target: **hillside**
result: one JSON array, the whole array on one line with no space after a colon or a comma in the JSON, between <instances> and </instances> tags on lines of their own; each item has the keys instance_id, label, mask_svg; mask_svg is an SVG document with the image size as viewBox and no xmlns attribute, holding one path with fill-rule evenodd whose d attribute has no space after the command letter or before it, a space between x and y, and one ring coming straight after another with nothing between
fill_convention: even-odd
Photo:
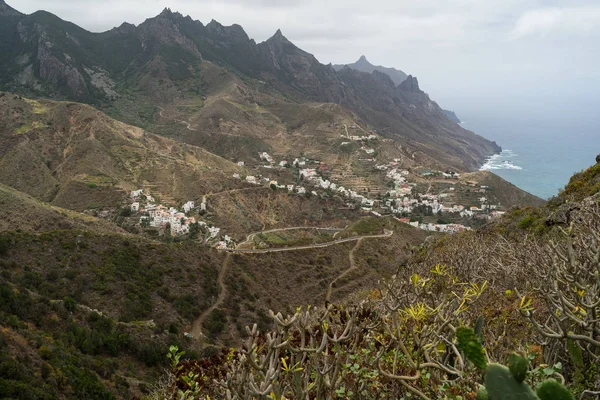
<instances>
[{"instance_id":1,"label":"hillside","mask_svg":"<svg viewBox=\"0 0 600 400\"><path fill-rule=\"evenodd\" d=\"M0 93L0 182L4 183L47 202L80 211L88 209L107 207L118 207L131 190L152 186L157 196L161 195L180 201L198 197L208 192L243 187L240 183L232 178L232 173L239 171L239 167L200 148L189 146L148 133L139 128L129 126L111 119L91 107L76 103L28 100L15 95Z\"/></svg>"},{"instance_id":2,"label":"hillside","mask_svg":"<svg viewBox=\"0 0 600 400\"><path fill-rule=\"evenodd\" d=\"M60 209L4 186L0 186L2 232L0 236L0 297L0 345L2 349L0 394L14 398L127 398L148 393L151 384L159 378L168 344L176 344L194 357L224 344L236 345L244 334L240 327L247 323L265 323L266 309L272 307L290 310L308 301L321 305L328 296L328 286L332 287L331 299L346 299L358 290L368 290L379 278L392 274L400 254L406 259L427 234L390 219L385 221L376 219L377 229L357 232L363 235L380 232L383 227L394 230L393 236L380 240L367 238L322 249L309 249L262 255L244 254L228 255L192 242L162 243L124 232L113 224L84 214ZM281 280L291 282L286 292L272 296ZM321 215L318 221L301 221L305 223L331 223ZM193 336L183 334L192 331Z\"/></svg>"},{"instance_id":3,"label":"hillside","mask_svg":"<svg viewBox=\"0 0 600 400\"><path fill-rule=\"evenodd\" d=\"M248 340L228 355L216 352L210 359L184 361L176 366L166 388L153 393L159 396L170 388L194 388L198 396L245 396L265 387L282 396L303 398L314 395L316 399L359 396L365 399L395 399L400 397L437 398L480 398L489 391L495 398L519 390L531 392L531 398L551 399L560 392L568 399L596 396L599 344L596 339L597 331L595 309L599 300L598 286L600 214L596 165L575 175L561 196L581 196L581 201L550 202L542 207L517 209L500 219L474 231L434 238L400 262L395 276L379 281L379 289L359 293L353 299L319 307L299 307L293 310L264 312L260 323L246 330ZM273 283L279 290L270 289L270 304L286 296L289 282L276 275ZM221 385L207 385L204 379L185 384L177 368L188 373L214 377ZM380 227L367 219L347 229L377 231ZM255 281L263 283L274 277L255 276L259 271L245 269ZM522 369L523 380L517 376L516 356ZM455 362L462 353L469 362ZM519 389L507 389L508 382ZM551 387L547 396L542 387ZM300 274L295 284L304 282ZM315 304L310 298L303 303ZM448 380L450 375L462 378ZM560 379L564 387L551 377ZM537 388L537 398L531 388ZM510 369L496 363L510 365Z\"/></svg>"},{"instance_id":4,"label":"hillside","mask_svg":"<svg viewBox=\"0 0 600 400\"><path fill-rule=\"evenodd\" d=\"M116 226L105 221L83 214L42 203L32 197L7 186L0 184L0 206L5 210L0 221L0 231L4 232L19 229L24 231L39 232L50 230L93 230L97 232L113 233L118 232L125 233Z\"/></svg>"},{"instance_id":5,"label":"hillside","mask_svg":"<svg viewBox=\"0 0 600 400\"><path fill-rule=\"evenodd\" d=\"M280 150L274 142L266 139L293 133L287 120L294 120L296 112L288 113L289 106L305 115L305 121L321 120L316 103L340 104L340 111L370 132L376 131L410 151L418 150L431 159L462 170L475 170L488 156L501 150L497 145L450 122L435 102L419 89L414 77L397 86L382 73L369 74L347 69L339 71L320 63L310 54L298 48L279 31L267 41L257 44L237 25L226 27L214 21L206 25L166 9L161 14L137 26L126 24L103 33L91 33L42 10L27 16L14 11L0 14L3 37L8 38L0 45L3 55L0 59L0 89L29 95L80 101L95 105L121 121L165 134L170 134L189 143L203 146L221 156L232 157L231 147L253 149L247 153L256 158L256 150ZM157 124L170 125L161 129ZM9 7L1 0L5 10Z\"/></svg>"}]
</instances>

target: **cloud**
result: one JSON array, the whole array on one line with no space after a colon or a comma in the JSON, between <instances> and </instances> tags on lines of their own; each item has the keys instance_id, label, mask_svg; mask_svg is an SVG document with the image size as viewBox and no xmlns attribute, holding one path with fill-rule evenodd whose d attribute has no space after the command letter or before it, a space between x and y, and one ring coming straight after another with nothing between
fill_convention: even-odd
<instances>
[{"instance_id":1,"label":"cloud","mask_svg":"<svg viewBox=\"0 0 600 400\"><path fill-rule=\"evenodd\" d=\"M566 35L596 35L600 34L600 7L595 7L573 7L569 8L549 7L531 10L526 12L518 18L512 31L510 32L509 37L516 39L532 36L542 37L559 34Z\"/></svg>"}]
</instances>

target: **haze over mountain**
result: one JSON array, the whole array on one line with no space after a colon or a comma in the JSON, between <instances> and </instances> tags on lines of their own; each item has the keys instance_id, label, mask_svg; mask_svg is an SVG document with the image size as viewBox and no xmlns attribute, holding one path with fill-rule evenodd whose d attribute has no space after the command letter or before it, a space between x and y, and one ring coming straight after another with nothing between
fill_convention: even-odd
<instances>
[{"instance_id":1,"label":"haze over mountain","mask_svg":"<svg viewBox=\"0 0 600 400\"><path fill-rule=\"evenodd\" d=\"M407 74L400 70L393 68L389 68L381 66L376 66L372 64L368 61L363 54L356 63L348 64L343 64L333 65L333 67L337 72L346 66L352 69L364 72L371 73L376 70L380 72L384 73L390 77L396 86L403 82L408 76Z\"/></svg>"}]
</instances>

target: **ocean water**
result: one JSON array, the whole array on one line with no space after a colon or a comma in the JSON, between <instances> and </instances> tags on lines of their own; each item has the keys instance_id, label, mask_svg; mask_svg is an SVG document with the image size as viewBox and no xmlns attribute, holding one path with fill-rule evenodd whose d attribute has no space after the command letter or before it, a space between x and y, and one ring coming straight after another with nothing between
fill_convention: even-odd
<instances>
[{"instance_id":1,"label":"ocean water","mask_svg":"<svg viewBox=\"0 0 600 400\"><path fill-rule=\"evenodd\" d=\"M519 187L545 200L557 194L559 190L564 188L573 174L595 164L595 158L600 152L600 121L596 120L596 116L587 121L562 119L554 121L546 120L534 120L470 116L465 121L462 126L498 143L503 149L502 153L489 158L481 169L491 171Z\"/></svg>"}]
</instances>

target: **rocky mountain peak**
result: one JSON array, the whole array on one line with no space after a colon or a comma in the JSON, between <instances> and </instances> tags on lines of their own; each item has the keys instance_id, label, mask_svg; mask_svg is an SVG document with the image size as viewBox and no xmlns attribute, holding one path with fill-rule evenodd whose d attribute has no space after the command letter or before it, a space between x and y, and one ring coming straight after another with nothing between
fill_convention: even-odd
<instances>
[{"instance_id":1,"label":"rocky mountain peak","mask_svg":"<svg viewBox=\"0 0 600 400\"><path fill-rule=\"evenodd\" d=\"M402 82L398 85L398 89L402 90L403 91L415 93L422 93L422 91L420 90L417 78L412 76L413 75L408 75L408 77Z\"/></svg>"},{"instance_id":2,"label":"rocky mountain peak","mask_svg":"<svg viewBox=\"0 0 600 400\"><path fill-rule=\"evenodd\" d=\"M233 24L230 26L225 26L213 19L205 26L211 33L230 38L235 39L246 41L250 40L248 36L244 30L241 26L237 24Z\"/></svg>"},{"instance_id":3,"label":"rocky mountain peak","mask_svg":"<svg viewBox=\"0 0 600 400\"><path fill-rule=\"evenodd\" d=\"M281 29L278 29L274 35L266 41L269 42L273 42L292 43L282 34Z\"/></svg>"},{"instance_id":4,"label":"rocky mountain peak","mask_svg":"<svg viewBox=\"0 0 600 400\"><path fill-rule=\"evenodd\" d=\"M14 9L7 4L4 0L0 0L0 16L19 16L23 15L23 14Z\"/></svg>"},{"instance_id":5,"label":"rocky mountain peak","mask_svg":"<svg viewBox=\"0 0 600 400\"><path fill-rule=\"evenodd\" d=\"M161 13L160 12L159 16L166 17L173 15L173 14L170 8L166 7L165 7Z\"/></svg>"},{"instance_id":6,"label":"rocky mountain peak","mask_svg":"<svg viewBox=\"0 0 600 400\"><path fill-rule=\"evenodd\" d=\"M134 32L136 28L136 26L130 23L126 22L124 22L118 27L113 29L121 33L123 33L125 34Z\"/></svg>"},{"instance_id":7,"label":"rocky mountain peak","mask_svg":"<svg viewBox=\"0 0 600 400\"><path fill-rule=\"evenodd\" d=\"M346 64L349 68L370 74L376 70L383 73L387 74L391 78L395 85L399 84L405 80L407 76L403 71L392 68L385 67L381 66L377 66L370 63L367 59L365 55L361 55L361 57L354 63L350 64ZM334 70L339 71L343 69L345 65L333 65Z\"/></svg>"},{"instance_id":8,"label":"rocky mountain peak","mask_svg":"<svg viewBox=\"0 0 600 400\"><path fill-rule=\"evenodd\" d=\"M173 12L170 8L166 7L158 16L158 18L161 18L168 19L174 22L178 20L183 19L183 15L181 13L177 12Z\"/></svg>"}]
</instances>

